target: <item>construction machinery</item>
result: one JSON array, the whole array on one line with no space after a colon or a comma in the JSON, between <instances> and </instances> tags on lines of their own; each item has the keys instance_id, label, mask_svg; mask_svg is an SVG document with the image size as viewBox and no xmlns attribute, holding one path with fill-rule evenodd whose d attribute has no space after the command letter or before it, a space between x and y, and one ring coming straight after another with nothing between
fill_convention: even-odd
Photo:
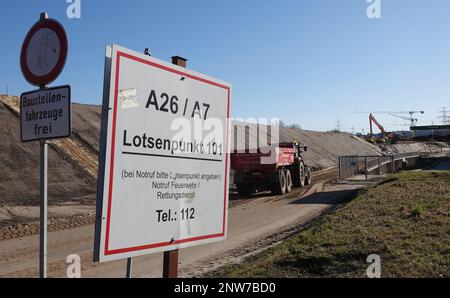
<instances>
[{"instance_id":1,"label":"construction machinery","mask_svg":"<svg viewBox=\"0 0 450 298\"><path fill-rule=\"evenodd\" d=\"M425 111L379 111L377 112L355 112L358 113L370 113L369 117L370 127L370 134L366 138L367 141L373 143L385 143L389 141L389 139L395 139L395 133L388 134L385 130L375 118L373 115L376 114L387 114L394 117L410 121L411 129L417 125L418 119L413 116L416 114L425 114ZM375 123L380 129L382 133L382 138L376 139L373 133L373 123ZM408 114L411 116L401 116L404 114Z\"/></svg>"},{"instance_id":2,"label":"construction machinery","mask_svg":"<svg viewBox=\"0 0 450 298\"><path fill-rule=\"evenodd\" d=\"M358 112L356 113L361 113L380 114L386 114L402 119L410 121L412 127L416 126L418 119L413 116L416 114L425 114L425 111L380 111L378 112ZM405 117L400 115L404 115L409 113L410 117Z\"/></svg>"},{"instance_id":3,"label":"construction machinery","mask_svg":"<svg viewBox=\"0 0 450 298\"><path fill-rule=\"evenodd\" d=\"M425 114L425 112L423 111L410 111L408 112L405 111L401 112L386 112L391 116L406 120L410 121L410 125L411 127L415 127L417 125L418 119L416 118L414 118L414 114ZM408 114L411 116L409 117L399 116L402 114Z\"/></svg>"},{"instance_id":4,"label":"construction machinery","mask_svg":"<svg viewBox=\"0 0 450 298\"><path fill-rule=\"evenodd\" d=\"M402 116L392 113L388 114L390 115L397 118L405 120L411 121L411 127L415 127L418 121L418 119L417 118L407 117Z\"/></svg>"},{"instance_id":5,"label":"construction machinery","mask_svg":"<svg viewBox=\"0 0 450 298\"><path fill-rule=\"evenodd\" d=\"M372 113L369 116L370 133L368 139L366 140L373 144L378 143L383 143L383 144L388 142L388 138L387 133L383 126L379 123ZM375 124L380 130L382 135L381 138L375 138L375 136L373 132L373 124Z\"/></svg>"},{"instance_id":6,"label":"construction machinery","mask_svg":"<svg viewBox=\"0 0 450 298\"><path fill-rule=\"evenodd\" d=\"M371 115L370 113L369 117L370 131L370 135L373 136L373 123L378 127L383 135L386 135L386 132L384 128L377 120L372 113Z\"/></svg>"},{"instance_id":7,"label":"construction machinery","mask_svg":"<svg viewBox=\"0 0 450 298\"><path fill-rule=\"evenodd\" d=\"M235 173L235 183L239 194L248 195L261 190L269 190L274 194L279 195L291 192L293 187L302 187L311 184L311 170L305 162L303 158L302 153L307 151L307 146L302 146L297 142L279 144L275 146L263 148L258 148L257 152L253 153L248 152L242 153L232 153L231 158L231 166Z\"/></svg>"}]
</instances>

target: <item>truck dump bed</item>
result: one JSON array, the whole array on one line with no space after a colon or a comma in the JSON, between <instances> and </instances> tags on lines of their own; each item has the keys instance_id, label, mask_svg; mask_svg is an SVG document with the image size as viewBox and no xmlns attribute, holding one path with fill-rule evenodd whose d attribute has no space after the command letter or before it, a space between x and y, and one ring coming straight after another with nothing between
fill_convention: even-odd
<instances>
[{"instance_id":1,"label":"truck dump bed","mask_svg":"<svg viewBox=\"0 0 450 298\"><path fill-rule=\"evenodd\" d=\"M272 172L281 167L292 165L295 161L295 149L291 147L292 148L278 147L266 147L268 148L258 149L258 152L252 153L248 152L244 153L233 153L231 156L231 167L237 172L248 172L257 171ZM270 152L272 149L273 154L265 152Z\"/></svg>"}]
</instances>

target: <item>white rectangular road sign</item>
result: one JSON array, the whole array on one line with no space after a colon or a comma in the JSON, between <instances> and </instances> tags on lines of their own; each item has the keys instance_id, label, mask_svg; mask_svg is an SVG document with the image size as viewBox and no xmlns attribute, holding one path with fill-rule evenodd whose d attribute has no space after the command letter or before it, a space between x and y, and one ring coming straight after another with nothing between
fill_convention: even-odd
<instances>
[{"instance_id":1,"label":"white rectangular road sign","mask_svg":"<svg viewBox=\"0 0 450 298\"><path fill-rule=\"evenodd\" d=\"M94 259L100 262L177 249L226 239L229 177L229 165L228 148L230 136L230 115L231 85L215 79L118 46L113 45L110 62L105 68L106 88L102 120L102 139L99 175L99 192L97 200L97 221Z\"/></svg>"},{"instance_id":2,"label":"white rectangular road sign","mask_svg":"<svg viewBox=\"0 0 450 298\"><path fill-rule=\"evenodd\" d=\"M52 139L68 137L71 135L71 91L70 86L57 87L23 93L20 99L21 127L21 138L22 142L27 142L31 141Z\"/></svg>"}]
</instances>

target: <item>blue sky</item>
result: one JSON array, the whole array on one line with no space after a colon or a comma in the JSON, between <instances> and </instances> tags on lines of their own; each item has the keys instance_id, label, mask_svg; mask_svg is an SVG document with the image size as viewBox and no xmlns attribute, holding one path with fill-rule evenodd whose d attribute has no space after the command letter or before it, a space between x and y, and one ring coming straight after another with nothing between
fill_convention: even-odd
<instances>
[{"instance_id":1,"label":"blue sky","mask_svg":"<svg viewBox=\"0 0 450 298\"><path fill-rule=\"evenodd\" d=\"M353 113L357 111L392 111L425 110L427 114L419 117L422 124L436 123L439 110L445 105L450 108L450 0L382 0L381 19L369 19L366 14L367 0L285 0L281 1L257 0L160 1L140 0L81 0L81 19L70 19L66 17L67 0L12 0L2 2L0 36L0 93L5 93L8 84L10 93L17 94L33 89L23 78L19 66L19 54L22 42L28 30L38 18L41 11L46 11L65 26L69 39L69 57L63 73L53 85L72 84L73 100L84 103L101 104L104 52L105 45L114 43L142 52L147 46L158 59L169 60L174 54L189 58L188 68L231 82L233 86L233 117L277 117L288 123L299 123L304 129L319 130L332 130L339 119L343 129L368 130L368 115ZM401 129L405 121L385 115L376 115L388 129Z\"/></svg>"}]
</instances>

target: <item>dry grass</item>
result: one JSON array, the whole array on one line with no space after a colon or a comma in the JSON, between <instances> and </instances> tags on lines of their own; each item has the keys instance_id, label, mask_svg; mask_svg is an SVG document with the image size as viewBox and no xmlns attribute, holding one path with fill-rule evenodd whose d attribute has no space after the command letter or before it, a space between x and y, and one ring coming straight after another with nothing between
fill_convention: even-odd
<instances>
[{"instance_id":1,"label":"dry grass","mask_svg":"<svg viewBox=\"0 0 450 298\"><path fill-rule=\"evenodd\" d=\"M390 176L380 185L360 194L359 196L342 208L322 218L311 227L289 240L240 265L223 269L222 275L228 277L365 277L368 264L366 260L371 253L380 255L382 262L382 277L450 277L450 172L406 172Z\"/></svg>"}]
</instances>

